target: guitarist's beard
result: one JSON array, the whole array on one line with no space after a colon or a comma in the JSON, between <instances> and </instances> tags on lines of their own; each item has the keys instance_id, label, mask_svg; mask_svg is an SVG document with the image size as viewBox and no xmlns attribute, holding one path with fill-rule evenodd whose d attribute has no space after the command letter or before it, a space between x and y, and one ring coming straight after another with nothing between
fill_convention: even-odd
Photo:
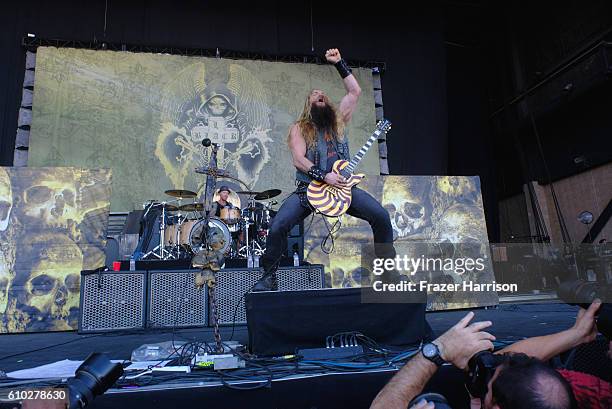
<instances>
[{"instance_id":1,"label":"guitarist's beard","mask_svg":"<svg viewBox=\"0 0 612 409\"><path fill-rule=\"evenodd\" d=\"M312 121L318 130L324 130L330 133L335 129L336 121L336 114L334 110L331 106L327 104L321 107L313 103L311 107L311 115Z\"/></svg>"}]
</instances>

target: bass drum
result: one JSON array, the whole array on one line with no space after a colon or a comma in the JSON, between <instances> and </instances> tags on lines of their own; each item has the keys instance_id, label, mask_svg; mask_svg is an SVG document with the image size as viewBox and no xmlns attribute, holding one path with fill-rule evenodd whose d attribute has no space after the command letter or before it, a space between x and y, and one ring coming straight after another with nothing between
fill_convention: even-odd
<instances>
[{"instance_id":1,"label":"bass drum","mask_svg":"<svg viewBox=\"0 0 612 409\"><path fill-rule=\"evenodd\" d=\"M201 238L203 229L205 225L205 220L198 220L192 227L189 234L189 245L192 251L195 253L203 249L202 240ZM230 232L227 226L223 221L216 217L209 217L209 228L219 230L225 239L225 244L221 250L223 254L227 254L231 248L232 240Z\"/></svg>"}]
</instances>

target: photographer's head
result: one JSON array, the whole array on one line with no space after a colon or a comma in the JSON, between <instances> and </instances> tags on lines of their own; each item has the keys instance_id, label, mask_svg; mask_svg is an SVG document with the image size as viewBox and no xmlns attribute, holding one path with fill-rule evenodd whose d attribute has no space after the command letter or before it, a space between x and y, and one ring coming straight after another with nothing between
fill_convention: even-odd
<instances>
[{"instance_id":1,"label":"photographer's head","mask_svg":"<svg viewBox=\"0 0 612 409\"><path fill-rule=\"evenodd\" d=\"M523 354L511 354L506 356L504 363L497 367L493 376L488 385L488 391L484 401L484 409L528 409L575 409L577 405L570 384L556 371L543 362Z\"/></svg>"}]
</instances>

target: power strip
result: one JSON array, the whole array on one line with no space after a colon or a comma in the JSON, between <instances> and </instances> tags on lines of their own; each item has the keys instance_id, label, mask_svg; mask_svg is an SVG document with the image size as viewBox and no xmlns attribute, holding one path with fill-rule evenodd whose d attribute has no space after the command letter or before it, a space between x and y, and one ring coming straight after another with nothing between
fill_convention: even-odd
<instances>
[{"instance_id":1,"label":"power strip","mask_svg":"<svg viewBox=\"0 0 612 409\"><path fill-rule=\"evenodd\" d=\"M245 361L237 356L232 354L220 354L216 355L202 354L196 354L194 365L199 368L205 369L208 368L212 368L215 370L229 369L244 368L245 366Z\"/></svg>"},{"instance_id":2,"label":"power strip","mask_svg":"<svg viewBox=\"0 0 612 409\"><path fill-rule=\"evenodd\" d=\"M297 355L302 356L304 360L319 360L334 359L347 358L362 355L364 351L362 346L351 346L347 347L318 348L302 349L297 351Z\"/></svg>"},{"instance_id":3,"label":"power strip","mask_svg":"<svg viewBox=\"0 0 612 409\"><path fill-rule=\"evenodd\" d=\"M166 366L164 367L156 367L152 368L153 373L154 372L180 372L188 373L192 372L190 366Z\"/></svg>"}]
</instances>

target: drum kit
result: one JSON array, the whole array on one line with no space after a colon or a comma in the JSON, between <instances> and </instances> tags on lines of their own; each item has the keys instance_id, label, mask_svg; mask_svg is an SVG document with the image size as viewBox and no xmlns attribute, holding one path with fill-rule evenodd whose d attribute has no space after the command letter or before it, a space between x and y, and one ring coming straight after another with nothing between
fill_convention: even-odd
<instances>
[{"instance_id":1,"label":"drum kit","mask_svg":"<svg viewBox=\"0 0 612 409\"><path fill-rule=\"evenodd\" d=\"M209 215L208 220L209 228L219 230L226 240L222 251L226 258L241 258L246 259L252 256L262 256L266 249L266 241L271 221L276 212L273 208L278 202L271 199L281 194L281 189L272 189L261 192L248 190L232 193L228 200L228 205L222 208L219 216ZM149 259L172 260L190 258L203 248L202 238L206 220L205 204L196 202L197 193L189 190L165 190L165 194L173 198L164 202L152 201L145 203L145 214L154 209L160 212L159 223L160 242L154 249L143 255L142 259ZM246 196L246 205L241 207L240 195ZM216 194L213 201L219 198Z\"/></svg>"}]
</instances>

